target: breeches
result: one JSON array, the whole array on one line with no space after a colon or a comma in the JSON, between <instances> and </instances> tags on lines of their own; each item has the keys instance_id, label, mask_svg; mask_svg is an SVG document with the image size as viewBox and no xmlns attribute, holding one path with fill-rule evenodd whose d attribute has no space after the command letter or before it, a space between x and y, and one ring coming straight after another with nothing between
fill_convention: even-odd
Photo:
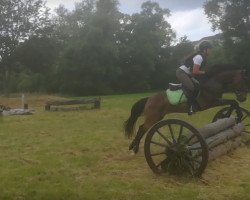
<instances>
[{"instance_id":1,"label":"breeches","mask_svg":"<svg viewBox=\"0 0 250 200\"><path fill-rule=\"evenodd\" d=\"M178 80L182 84L184 88L192 92L196 91L195 90L195 88L194 84L191 79L182 69L178 68L176 71L176 76Z\"/></svg>"}]
</instances>

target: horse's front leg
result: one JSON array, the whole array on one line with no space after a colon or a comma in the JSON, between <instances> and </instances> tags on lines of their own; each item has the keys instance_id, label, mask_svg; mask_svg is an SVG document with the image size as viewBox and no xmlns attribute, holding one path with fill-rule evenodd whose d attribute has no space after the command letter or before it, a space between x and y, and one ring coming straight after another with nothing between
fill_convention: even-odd
<instances>
[{"instance_id":1,"label":"horse's front leg","mask_svg":"<svg viewBox=\"0 0 250 200\"><path fill-rule=\"evenodd\" d=\"M238 102L236 100L220 99L219 100L220 106L229 105L230 105L230 108L228 112L227 112L225 117L229 117L232 114L233 110L236 110L237 118L237 122L240 122L243 116L243 114L240 107Z\"/></svg>"}]
</instances>

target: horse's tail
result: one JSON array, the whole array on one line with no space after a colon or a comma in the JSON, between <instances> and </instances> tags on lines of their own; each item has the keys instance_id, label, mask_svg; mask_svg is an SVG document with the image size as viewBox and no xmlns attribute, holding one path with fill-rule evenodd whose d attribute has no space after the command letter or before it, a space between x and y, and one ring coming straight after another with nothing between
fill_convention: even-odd
<instances>
[{"instance_id":1,"label":"horse's tail","mask_svg":"<svg viewBox=\"0 0 250 200\"><path fill-rule=\"evenodd\" d=\"M144 98L143 98L138 101L132 106L131 111L130 117L124 123L124 125L125 135L129 138L133 135L134 131L134 126L136 122L138 117L140 117L144 110L145 105L148 99L148 97Z\"/></svg>"}]
</instances>

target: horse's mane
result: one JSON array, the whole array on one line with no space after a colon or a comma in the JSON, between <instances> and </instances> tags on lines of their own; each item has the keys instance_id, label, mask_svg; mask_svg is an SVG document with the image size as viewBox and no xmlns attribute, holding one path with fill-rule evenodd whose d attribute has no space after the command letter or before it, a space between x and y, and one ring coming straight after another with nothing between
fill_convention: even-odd
<instances>
[{"instance_id":1,"label":"horse's mane","mask_svg":"<svg viewBox=\"0 0 250 200\"><path fill-rule=\"evenodd\" d=\"M237 65L231 64L216 64L212 66L207 68L206 71L205 75L201 78L204 80L207 80L216 75L222 72L234 70L238 70L242 69Z\"/></svg>"}]
</instances>

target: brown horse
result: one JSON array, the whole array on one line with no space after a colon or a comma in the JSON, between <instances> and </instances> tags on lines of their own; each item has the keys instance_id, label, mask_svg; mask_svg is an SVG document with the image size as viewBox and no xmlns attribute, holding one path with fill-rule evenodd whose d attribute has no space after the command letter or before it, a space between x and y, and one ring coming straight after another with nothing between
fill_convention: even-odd
<instances>
[{"instance_id":1,"label":"brown horse","mask_svg":"<svg viewBox=\"0 0 250 200\"><path fill-rule=\"evenodd\" d=\"M237 101L241 102L245 101L247 96L246 78L245 71L238 67L239 66L231 65L219 64L221 65L214 65L200 80L200 94L197 99L201 107L200 112L213 107L225 105L229 105L236 110L239 118L243 117L242 116L241 110ZM143 124L139 126L137 133L133 141L129 146L129 150L133 150L135 154L138 152L139 148L140 141L144 135L154 124L163 119L164 116L169 113L188 113L188 107L187 103L181 103L176 105L172 105L169 101L167 97L166 92L162 92L150 97L146 98L142 98L133 105L131 110L131 114L127 121L124 122L125 135L129 138L133 135L134 131L134 127L138 117L144 114L145 119ZM222 96L225 91L229 89L234 90L237 100L222 99Z\"/></svg>"}]
</instances>

